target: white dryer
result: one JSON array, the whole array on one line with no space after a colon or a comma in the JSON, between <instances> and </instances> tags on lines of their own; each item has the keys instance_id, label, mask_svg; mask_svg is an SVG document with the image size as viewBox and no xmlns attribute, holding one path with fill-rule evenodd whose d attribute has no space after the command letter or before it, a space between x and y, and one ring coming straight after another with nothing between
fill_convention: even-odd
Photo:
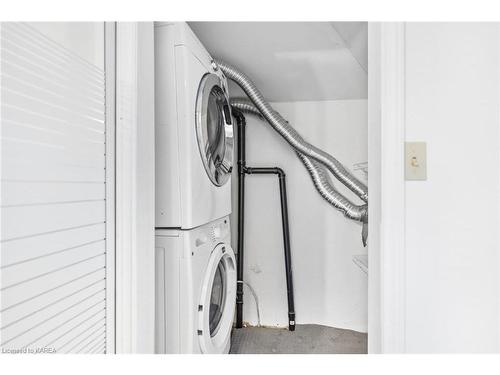
<instances>
[{"instance_id":1,"label":"white dryer","mask_svg":"<svg viewBox=\"0 0 500 375\"><path fill-rule=\"evenodd\" d=\"M186 23L155 23L155 77L156 169L156 228L193 228L230 214L231 210L231 186L230 179L233 162L233 131L226 79L195 35Z\"/></svg>"},{"instance_id":2,"label":"white dryer","mask_svg":"<svg viewBox=\"0 0 500 375\"><path fill-rule=\"evenodd\" d=\"M157 229L156 234L156 353L191 353L223 354L229 352L231 331L235 307L236 287L236 269L235 256L230 244L230 231L229 218L226 217L191 230L165 229Z\"/></svg>"}]
</instances>

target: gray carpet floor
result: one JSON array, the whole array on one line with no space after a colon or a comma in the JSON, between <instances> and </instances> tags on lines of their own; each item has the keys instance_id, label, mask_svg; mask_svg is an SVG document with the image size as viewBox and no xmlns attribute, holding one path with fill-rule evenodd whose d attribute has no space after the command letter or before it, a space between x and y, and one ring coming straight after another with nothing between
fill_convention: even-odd
<instances>
[{"instance_id":1,"label":"gray carpet floor","mask_svg":"<svg viewBox=\"0 0 500 375\"><path fill-rule=\"evenodd\" d=\"M272 328L250 327L238 329L233 329L230 354L363 354L367 353L367 334L354 331L329 327L318 325L297 325L295 331L291 332L286 329Z\"/></svg>"}]
</instances>

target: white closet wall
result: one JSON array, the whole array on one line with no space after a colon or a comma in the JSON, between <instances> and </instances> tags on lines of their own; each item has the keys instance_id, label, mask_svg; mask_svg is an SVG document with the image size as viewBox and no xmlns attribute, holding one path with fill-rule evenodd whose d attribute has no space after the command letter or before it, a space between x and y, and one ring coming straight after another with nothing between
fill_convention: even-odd
<instances>
[{"instance_id":1,"label":"white closet wall","mask_svg":"<svg viewBox=\"0 0 500 375\"><path fill-rule=\"evenodd\" d=\"M63 352L106 352L106 340L114 340L106 337L107 311L112 307L106 297L107 277L113 269L113 264L108 264L113 249L107 236L112 220L107 211L106 181L109 175L106 169L106 140L104 23L49 23L35 24L1 23L1 227L0 342L3 350L29 349Z\"/></svg>"},{"instance_id":2,"label":"white closet wall","mask_svg":"<svg viewBox=\"0 0 500 375\"><path fill-rule=\"evenodd\" d=\"M322 199L315 189L307 172L289 145L267 124L247 115L247 166L278 166L286 171L291 239L292 260L297 324L319 324L367 332L367 276L353 261L353 256L367 253L361 242L361 225L348 219ZM246 179L245 248L245 280L254 288L259 299L262 325L284 327L288 325L285 273L278 182L276 176L249 175ZM307 140L330 153L344 163L347 168L352 169L353 165L367 161L367 100L344 100L272 103L273 108L279 111ZM257 324L255 302L249 290L245 286L244 309L244 321ZM353 194L338 182L334 182L336 187L355 202L361 203ZM233 216L233 244L236 249L237 221ZM362 181L366 177L362 171L354 171ZM237 201L233 200L233 207L237 208Z\"/></svg>"}]
</instances>

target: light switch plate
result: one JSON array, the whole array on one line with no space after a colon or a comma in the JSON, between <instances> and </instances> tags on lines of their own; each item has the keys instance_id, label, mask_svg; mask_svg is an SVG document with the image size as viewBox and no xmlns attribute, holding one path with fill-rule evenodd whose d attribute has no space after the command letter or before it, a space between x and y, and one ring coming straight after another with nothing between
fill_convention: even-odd
<instances>
[{"instance_id":1,"label":"light switch plate","mask_svg":"<svg viewBox=\"0 0 500 375\"><path fill-rule=\"evenodd\" d=\"M427 166L426 143L424 142L405 142L405 180L427 180Z\"/></svg>"}]
</instances>

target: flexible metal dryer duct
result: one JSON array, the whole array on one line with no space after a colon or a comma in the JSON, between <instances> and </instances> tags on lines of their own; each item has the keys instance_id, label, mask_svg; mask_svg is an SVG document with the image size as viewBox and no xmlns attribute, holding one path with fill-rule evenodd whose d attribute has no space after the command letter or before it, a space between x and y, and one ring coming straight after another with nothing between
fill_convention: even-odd
<instances>
[{"instance_id":1,"label":"flexible metal dryer duct","mask_svg":"<svg viewBox=\"0 0 500 375\"><path fill-rule=\"evenodd\" d=\"M328 173L324 166L313 159L306 156L298 151L295 152L304 165L310 175L316 189L326 201L344 213L347 218L365 223L366 223L368 218L367 213L367 205L357 205L351 202L334 188L329 178ZM244 113L248 113L257 116L263 120L263 117L259 110L252 104L246 100L238 99L231 99L231 106L239 110ZM364 242L367 240L364 237Z\"/></svg>"},{"instance_id":2,"label":"flexible metal dryer duct","mask_svg":"<svg viewBox=\"0 0 500 375\"><path fill-rule=\"evenodd\" d=\"M243 90L262 115L275 130L297 151L317 161L327 167L335 177L364 201L368 203L368 188L343 167L343 165L332 156L304 140L300 134L292 127L288 123L280 114L273 109L253 83L246 75L234 67L217 58L215 61L218 66L227 77L237 83Z\"/></svg>"}]
</instances>

